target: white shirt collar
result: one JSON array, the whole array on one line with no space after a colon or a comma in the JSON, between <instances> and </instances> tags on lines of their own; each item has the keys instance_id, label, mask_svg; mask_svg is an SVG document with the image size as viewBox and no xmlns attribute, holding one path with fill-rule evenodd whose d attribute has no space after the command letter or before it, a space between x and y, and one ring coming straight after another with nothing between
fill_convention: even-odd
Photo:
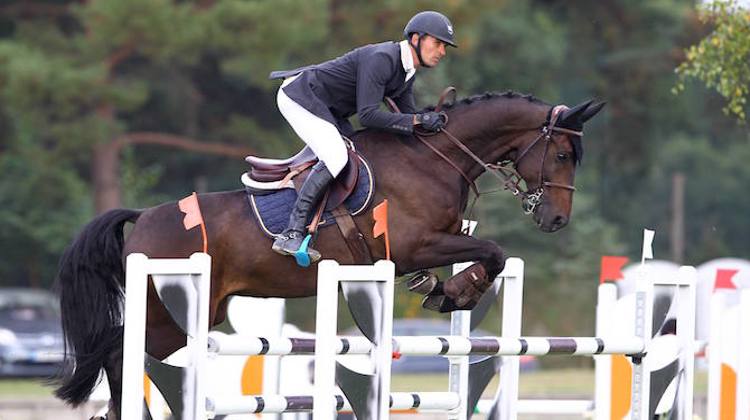
<instances>
[{"instance_id":1,"label":"white shirt collar","mask_svg":"<svg viewBox=\"0 0 750 420\"><path fill-rule=\"evenodd\" d=\"M415 74L416 70L414 65L413 58L410 47L407 40L403 40L399 42L400 47L401 59L403 67L406 73L405 81L408 81Z\"/></svg>"}]
</instances>

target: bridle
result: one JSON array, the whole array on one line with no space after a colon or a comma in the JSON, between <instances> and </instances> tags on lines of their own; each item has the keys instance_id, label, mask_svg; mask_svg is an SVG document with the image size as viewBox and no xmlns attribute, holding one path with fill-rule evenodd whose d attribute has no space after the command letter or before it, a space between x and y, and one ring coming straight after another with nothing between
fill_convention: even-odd
<instances>
[{"instance_id":1,"label":"bridle","mask_svg":"<svg viewBox=\"0 0 750 420\"><path fill-rule=\"evenodd\" d=\"M542 201L546 188L561 188L573 192L577 190L573 185L544 181L544 169L549 148L554 133L561 133L578 136L583 136L582 131L577 131L555 126L562 112L569 108L564 105L557 105L551 109L547 121L538 128L542 132L513 160L509 160L496 163L486 163L457 138L444 128L440 131L456 146L481 166L483 171L487 171L500 180L503 190L507 190L520 199L525 214L532 214ZM520 185L523 179L516 169L524 157L540 142L544 142L544 151L541 157L537 188L532 191L522 189ZM415 137L443 159L459 173L468 183L475 196L470 208L472 209L478 198L485 193L480 193L476 185L458 165L424 138L438 133L415 132ZM441 96L435 111L439 112L445 98L448 94L455 93L455 88L447 88Z\"/></svg>"},{"instance_id":2,"label":"bridle","mask_svg":"<svg viewBox=\"0 0 750 420\"><path fill-rule=\"evenodd\" d=\"M549 148L554 133L562 133L577 136L583 136L582 132L554 126L562 113L569 108L564 105L557 105L551 109L548 122L540 127L541 132L518 156L514 161L509 161L504 164L484 164L491 172L503 181L504 188L510 191L513 195L521 198L525 214L532 214L541 202L546 188L561 188L573 192L577 190L573 185L554 182L544 180L544 169ZM537 187L533 192L521 190L520 185L522 178L516 169L522 160L539 142L544 142L544 151L541 158Z\"/></svg>"}]
</instances>

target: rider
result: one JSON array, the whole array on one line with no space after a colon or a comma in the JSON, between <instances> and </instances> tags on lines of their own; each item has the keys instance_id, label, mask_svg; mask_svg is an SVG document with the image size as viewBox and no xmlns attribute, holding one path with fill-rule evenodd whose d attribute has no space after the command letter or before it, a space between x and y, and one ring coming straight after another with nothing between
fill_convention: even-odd
<instances>
[{"instance_id":1,"label":"rider","mask_svg":"<svg viewBox=\"0 0 750 420\"><path fill-rule=\"evenodd\" d=\"M271 79L285 79L278 92L277 99L279 110L298 135L319 159L300 189L286 229L275 240L271 249L283 255L293 255L301 248L308 218L328 185L347 164L348 156L342 134L348 136L354 131L347 118L357 113L363 126L384 129L407 135L411 134L416 124L429 131L439 131L445 124L444 116L435 112L416 113L412 87L416 68L436 66L446 54L446 44L455 47L452 25L446 16L434 11L423 11L412 17L405 27L403 41L365 45L333 60L288 71L271 72ZM392 113L380 110L380 105L386 96L392 97L402 113ZM308 254L313 263L321 257L319 253L309 247Z\"/></svg>"}]
</instances>

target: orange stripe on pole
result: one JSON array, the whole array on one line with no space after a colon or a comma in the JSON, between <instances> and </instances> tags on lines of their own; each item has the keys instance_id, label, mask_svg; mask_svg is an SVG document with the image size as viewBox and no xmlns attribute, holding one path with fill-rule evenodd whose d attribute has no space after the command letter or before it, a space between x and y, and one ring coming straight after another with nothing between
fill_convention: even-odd
<instances>
[{"instance_id":1,"label":"orange stripe on pole","mask_svg":"<svg viewBox=\"0 0 750 420\"><path fill-rule=\"evenodd\" d=\"M720 413L719 418L722 420L732 420L736 419L736 398L737 374L729 365L721 363L720 404Z\"/></svg>"},{"instance_id":2,"label":"orange stripe on pole","mask_svg":"<svg viewBox=\"0 0 750 420\"><path fill-rule=\"evenodd\" d=\"M630 410L632 387L632 367L625 355L613 355L611 362L612 366L611 377L611 400L610 405L611 419L624 419Z\"/></svg>"},{"instance_id":3,"label":"orange stripe on pole","mask_svg":"<svg viewBox=\"0 0 750 420\"><path fill-rule=\"evenodd\" d=\"M263 378L264 356L249 356L244 365L241 378L241 389L242 395L261 395L263 392Z\"/></svg>"},{"instance_id":4,"label":"orange stripe on pole","mask_svg":"<svg viewBox=\"0 0 750 420\"><path fill-rule=\"evenodd\" d=\"M151 389L151 382L147 374L144 373L143 380L144 392L144 396L146 403L146 405L150 407L150 403L151 397L150 393Z\"/></svg>"}]
</instances>

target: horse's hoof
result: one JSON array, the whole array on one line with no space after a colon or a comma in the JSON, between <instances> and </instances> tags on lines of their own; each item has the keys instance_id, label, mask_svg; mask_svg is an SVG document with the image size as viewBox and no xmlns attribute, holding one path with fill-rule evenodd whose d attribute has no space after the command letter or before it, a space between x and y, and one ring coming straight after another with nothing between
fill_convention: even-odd
<instances>
[{"instance_id":1,"label":"horse's hoof","mask_svg":"<svg viewBox=\"0 0 750 420\"><path fill-rule=\"evenodd\" d=\"M406 283L409 291L425 295L431 293L436 287L438 283L438 276L426 270L422 270L414 274Z\"/></svg>"},{"instance_id":2,"label":"horse's hoof","mask_svg":"<svg viewBox=\"0 0 750 420\"><path fill-rule=\"evenodd\" d=\"M448 298L444 295L430 295L425 297L422 301L422 307L425 309L434 311L441 312L440 309L443 304L445 299Z\"/></svg>"},{"instance_id":3,"label":"horse's hoof","mask_svg":"<svg viewBox=\"0 0 750 420\"><path fill-rule=\"evenodd\" d=\"M473 303L464 307L459 307L452 298L444 295L429 295L424 298L422 302L422 307L425 309L435 311L441 313L446 313L458 310L471 310L475 305Z\"/></svg>"},{"instance_id":4,"label":"horse's hoof","mask_svg":"<svg viewBox=\"0 0 750 420\"><path fill-rule=\"evenodd\" d=\"M435 311L441 313L445 313L452 312L458 310L471 309L469 308L462 308L458 307L453 299L447 296L443 295L429 295L424 298L422 302L422 307L425 309Z\"/></svg>"}]
</instances>

